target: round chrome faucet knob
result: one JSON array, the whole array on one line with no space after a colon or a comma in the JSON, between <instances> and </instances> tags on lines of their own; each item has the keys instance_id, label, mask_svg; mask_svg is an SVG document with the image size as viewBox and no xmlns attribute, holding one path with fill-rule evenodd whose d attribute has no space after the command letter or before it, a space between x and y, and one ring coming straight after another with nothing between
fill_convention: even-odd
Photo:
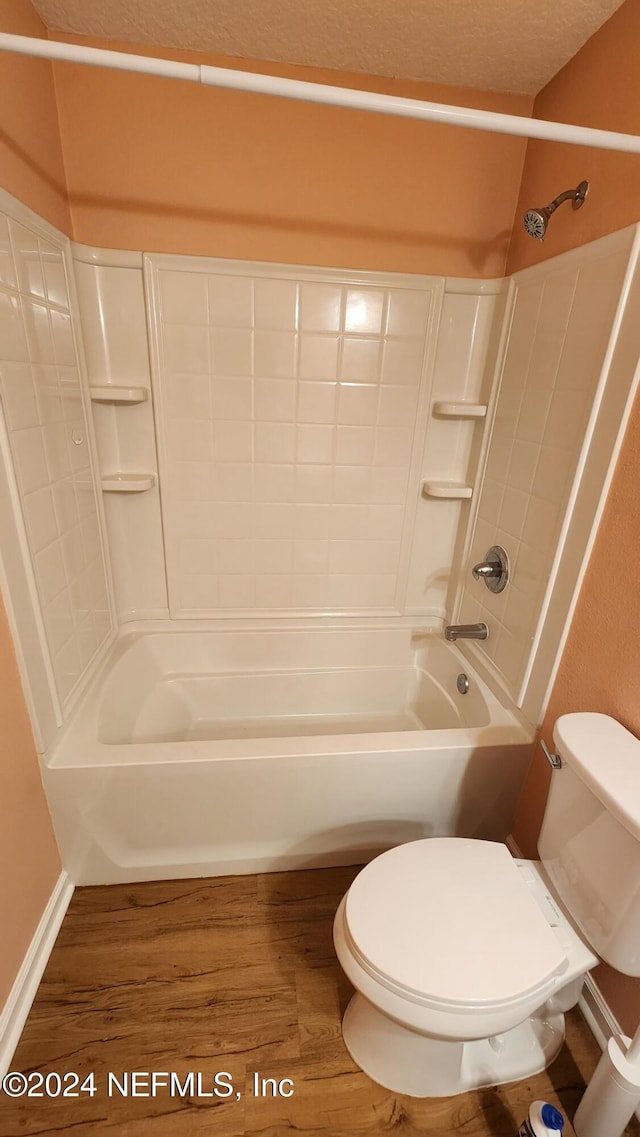
<instances>
[{"instance_id":1,"label":"round chrome faucet knob","mask_svg":"<svg viewBox=\"0 0 640 1137\"><path fill-rule=\"evenodd\" d=\"M483 561L474 566L471 571L474 579L478 580L482 579L488 589L494 593L500 593L506 586L509 575L509 564L507 554L501 546L495 545L488 550Z\"/></svg>"}]
</instances>

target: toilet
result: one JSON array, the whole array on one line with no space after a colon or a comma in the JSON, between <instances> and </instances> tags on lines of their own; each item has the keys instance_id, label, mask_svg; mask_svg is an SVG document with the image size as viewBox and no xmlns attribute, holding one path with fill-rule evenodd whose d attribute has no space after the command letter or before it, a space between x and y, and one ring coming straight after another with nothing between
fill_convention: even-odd
<instances>
[{"instance_id":1,"label":"toilet","mask_svg":"<svg viewBox=\"0 0 640 1137\"><path fill-rule=\"evenodd\" d=\"M417 1097L449 1096L475 1088L525 1078L545 1068L558 1053L564 1038L564 1013L577 1003L586 972L602 959L627 975L640 976L640 741L607 715L580 712L558 718L553 740L562 765L554 769L538 846L541 861L518 860L500 843L454 837L438 837L406 843L378 856L359 873L338 908L334 923L334 943L340 964L355 989L342 1023L344 1041L356 1064L376 1082L393 1091Z\"/></svg>"}]
</instances>

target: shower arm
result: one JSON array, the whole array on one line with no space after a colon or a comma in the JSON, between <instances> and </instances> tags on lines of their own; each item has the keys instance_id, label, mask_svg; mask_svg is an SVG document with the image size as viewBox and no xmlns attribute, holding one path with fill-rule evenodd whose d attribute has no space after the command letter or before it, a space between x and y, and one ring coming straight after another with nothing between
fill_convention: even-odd
<instances>
[{"instance_id":1,"label":"shower arm","mask_svg":"<svg viewBox=\"0 0 640 1137\"><path fill-rule=\"evenodd\" d=\"M578 208L584 200L586 194L578 188L565 191L556 197L545 208L550 216L561 204L568 200L572 200L574 208Z\"/></svg>"}]
</instances>

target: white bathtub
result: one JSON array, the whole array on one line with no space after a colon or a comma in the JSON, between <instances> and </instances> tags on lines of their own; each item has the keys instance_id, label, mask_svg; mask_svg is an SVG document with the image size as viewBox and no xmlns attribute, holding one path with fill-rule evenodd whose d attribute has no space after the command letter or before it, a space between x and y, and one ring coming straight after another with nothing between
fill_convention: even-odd
<instances>
[{"instance_id":1,"label":"white bathtub","mask_svg":"<svg viewBox=\"0 0 640 1137\"><path fill-rule=\"evenodd\" d=\"M47 761L44 778L65 863L76 883L105 883L358 863L395 844L425 836L453 834L504 839L531 752L532 731L473 674L456 647L435 636L414 637L410 628L352 628L129 632L121 637ZM462 670L470 677L469 693L459 694L455 680Z\"/></svg>"}]
</instances>

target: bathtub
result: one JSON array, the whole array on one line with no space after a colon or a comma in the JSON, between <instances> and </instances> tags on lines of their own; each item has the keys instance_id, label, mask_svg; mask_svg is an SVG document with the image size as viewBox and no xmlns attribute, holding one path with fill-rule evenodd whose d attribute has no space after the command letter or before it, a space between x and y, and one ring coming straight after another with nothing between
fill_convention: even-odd
<instances>
[{"instance_id":1,"label":"bathtub","mask_svg":"<svg viewBox=\"0 0 640 1137\"><path fill-rule=\"evenodd\" d=\"M514 710L508 709L469 667L457 647L434 635L417 635L408 627L356 627L319 629L133 630L123 633L45 763L44 778L65 866L76 884L108 883L359 863L398 843L428 836L461 835L504 840L531 752L533 733ZM455 681L462 671L469 677L469 692L460 694Z\"/></svg>"}]
</instances>

